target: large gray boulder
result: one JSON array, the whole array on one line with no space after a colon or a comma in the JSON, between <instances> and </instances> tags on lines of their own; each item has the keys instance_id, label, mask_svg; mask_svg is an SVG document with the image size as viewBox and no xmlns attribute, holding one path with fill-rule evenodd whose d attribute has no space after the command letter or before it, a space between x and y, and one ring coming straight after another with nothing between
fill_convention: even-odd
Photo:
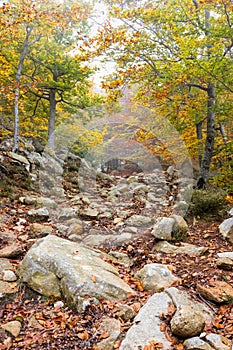
<instances>
[{"instance_id":1,"label":"large gray boulder","mask_svg":"<svg viewBox=\"0 0 233 350\"><path fill-rule=\"evenodd\" d=\"M126 337L123 341L120 347L120 350L133 350L141 348L143 349L146 345L150 345L150 341L162 342L164 350L171 350L171 343L167 339L164 332L161 332L160 328L161 322L160 316L162 313L166 314L171 300L169 296L164 292L154 294L148 301L141 309L136 317L135 317L133 326L127 331Z\"/></svg>"},{"instance_id":2,"label":"large gray boulder","mask_svg":"<svg viewBox=\"0 0 233 350\"><path fill-rule=\"evenodd\" d=\"M61 238L53 235L50 235L38 240L30 249L19 266L18 273L22 281L27 283L31 288L44 295L51 296L59 296L63 295L65 299L80 310L82 309L83 301L87 296L95 298L104 298L110 300L120 300L126 298L128 293L133 293L133 290L124 282L120 278L116 269L102 259L103 253L87 247Z\"/></svg>"}]
</instances>

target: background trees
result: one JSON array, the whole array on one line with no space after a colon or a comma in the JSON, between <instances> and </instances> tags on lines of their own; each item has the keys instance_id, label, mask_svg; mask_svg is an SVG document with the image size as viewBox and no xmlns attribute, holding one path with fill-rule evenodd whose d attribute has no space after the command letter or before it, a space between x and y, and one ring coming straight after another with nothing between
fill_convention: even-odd
<instances>
[{"instance_id":1,"label":"background trees","mask_svg":"<svg viewBox=\"0 0 233 350\"><path fill-rule=\"evenodd\" d=\"M233 31L232 27L233 15L233 4L230 0L216 1L198 1L184 0L177 2L172 0L153 3L149 0L142 2L125 2L111 1L111 13L113 18L117 18L121 21L107 23L97 39L97 45L99 52L106 52L117 62L118 68L104 85L108 89L118 94L121 87L127 84L139 87L134 99L154 110L156 116L163 116L169 119L182 135L193 157L199 157L201 164L198 180L198 187L204 186L209 176L209 171L213 154L217 157L218 151L224 148L224 143L229 143L232 136L231 116L233 89L231 75L232 65Z\"/></svg>"},{"instance_id":2,"label":"background trees","mask_svg":"<svg viewBox=\"0 0 233 350\"><path fill-rule=\"evenodd\" d=\"M86 39L88 29L87 22L87 16L90 10L90 6L79 1L49 2L42 0L33 1L23 0L14 0L2 5L1 10L3 16L0 24L1 28L2 49L0 60L1 67L0 71L1 81L1 108L2 120L12 130L11 115L11 110L14 109L15 118L14 136L15 144L14 149L18 149L19 123L24 135L36 130L44 131L48 128L48 144L52 149L54 145L54 133L58 103L60 103L60 115L69 108L74 114L79 110L98 102L98 98L93 95L90 89L91 85L89 79L91 71L83 62L87 59L78 51L78 44ZM43 124L47 123L48 127Z\"/></svg>"}]
</instances>

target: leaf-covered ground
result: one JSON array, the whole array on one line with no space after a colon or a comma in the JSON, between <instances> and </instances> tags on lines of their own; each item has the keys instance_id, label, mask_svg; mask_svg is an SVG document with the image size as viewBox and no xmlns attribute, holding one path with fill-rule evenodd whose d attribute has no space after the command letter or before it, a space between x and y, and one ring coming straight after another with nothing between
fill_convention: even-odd
<instances>
[{"instance_id":1,"label":"leaf-covered ground","mask_svg":"<svg viewBox=\"0 0 233 350\"><path fill-rule=\"evenodd\" d=\"M71 349L96 349L96 345L102 340L108 338L109 333L100 326L104 317L111 317L121 320L121 334L113 348L118 349L125 334L132 324L133 320L125 322L120 316L120 305L116 302L102 300L97 304L93 302L81 313L80 313L66 305L56 305L57 300L46 298L34 292L24 285L20 285L14 294L9 294L1 300L0 317L1 324L16 320L21 322L22 327L18 336L14 337L0 330L0 349ZM154 248L155 240L149 232L145 232L140 239L118 248L119 252L127 253L132 261L132 266L126 267L120 264L113 263L118 268L121 278L125 281L137 292L137 296L131 296L122 302L131 306L137 313L151 295L143 290L141 285L134 277L135 272L148 263L156 263L169 264L174 274L180 279L176 286L182 290L185 290L198 300L208 305L215 313L214 321L206 326L205 332L212 332L221 334L233 341L233 305L231 299L228 304L218 305L206 300L198 293L196 287L196 283L207 284L216 280L233 283L233 272L229 270L223 270L216 267L217 252L232 251L232 245L222 239L218 231L219 222L213 218L194 222L189 218L189 234L176 244L192 244L207 247L209 251L204 255L199 257L182 254L165 254L156 252ZM31 208L20 203L15 194L15 200L4 197L1 200L0 215L4 222L0 230L5 233L11 231L17 234L17 239L26 253L32 243L27 236L31 223L27 220L18 225L19 217L26 218L26 212ZM169 325L171 314L175 311L171 309L167 315L161 315L162 321L161 329L173 343L173 349L183 350L183 340L172 336ZM150 346L143 350L156 350L161 348L161 344L152 341ZM23 257L24 253L19 258L10 260L16 270L19 263ZM0 241L0 248L7 246L7 234ZM14 194L18 193L16 188Z\"/></svg>"}]
</instances>

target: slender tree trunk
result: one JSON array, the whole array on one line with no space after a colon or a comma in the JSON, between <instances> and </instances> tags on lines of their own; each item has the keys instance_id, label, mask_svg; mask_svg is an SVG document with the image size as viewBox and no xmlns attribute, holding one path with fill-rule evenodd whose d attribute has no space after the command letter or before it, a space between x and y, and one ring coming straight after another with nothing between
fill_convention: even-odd
<instances>
[{"instance_id":1,"label":"slender tree trunk","mask_svg":"<svg viewBox=\"0 0 233 350\"><path fill-rule=\"evenodd\" d=\"M198 153L199 165L201 168L201 164L203 152L203 137L202 128L203 120L202 120L196 124L196 134L198 142Z\"/></svg>"},{"instance_id":2,"label":"slender tree trunk","mask_svg":"<svg viewBox=\"0 0 233 350\"><path fill-rule=\"evenodd\" d=\"M54 135L55 131L55 127L56 109L56 103L57 105L56 96L56 88L51 88L49 92L50 111L49 117L48 130L48 147L54 150L55 141L55 137Z\"/></svg>"},{"instance_id":3,"label":"slender tree trunk","mask_svg":"<svg viewBox=\"0 0 233 350\"><path fill-rule=\"evenodd\" d=\"M209 177L210 166L212 158L214 148L215 130L215 112L214 108L215 104L215 85L209 82L207 91L208 95L207 108L207 128L205 146L204 154L202 159L201 166L198 179L197 182L197 188L201 189L205 187L208 179Z\"/></svg>"},{"instance_id":4,"label":"slender tree trunk","mask_svg":"<svg viewBox=\"0 0 233 350\"><path fill-rule=\"evenodd\" d=\"M20 86L20 82L22 71L24 60L27 54L27 52L29 44L29 38L31 33L33 29L32 27L27 27L26 30L26 36L23 43L23 48L20 57L20 59L16 74L16 86L14 96L14 143L13 152L17 152L19 145L19 106Z\"/></svg>"},{"instance_id":5,"label":"slender tree trunk","mask_svg":"<svg viewBox=\"0 0 233 350\"><path fill-rule=\"evenodd\" d=\"M221 135L223 139L224 144L226 145L228 144L228 140L226 131L224 126L220 121L219 126L219 128Z\"/></svg>"}]
</instances>

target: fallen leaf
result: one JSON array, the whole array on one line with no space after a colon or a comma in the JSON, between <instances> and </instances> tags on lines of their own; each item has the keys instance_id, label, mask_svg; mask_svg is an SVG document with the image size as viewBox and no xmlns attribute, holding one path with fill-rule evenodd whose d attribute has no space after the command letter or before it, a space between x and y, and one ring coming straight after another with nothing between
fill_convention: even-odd
<instances>
[{"instance_id":1,"label":"fallen leaf","mask_svg":"<svg viewBox=\"0 0 233 350\"><path fill-rule=\"evenodd\" d=\"M85 331L83 332L77 334L77 335L79 339L84 340L88 340L89 338L89 336L87 332Z\"/></svg>"},{"instance_id":2,"label":"fallen leaf","mask_svg":"<svg viewBox=\"0 0 233 350\"><path fill-rule=\"evenodd\" d=\"M96 276L92 275L91 278L94 283L96 283L97 280Z\"/></svg>"}]
</instances>

